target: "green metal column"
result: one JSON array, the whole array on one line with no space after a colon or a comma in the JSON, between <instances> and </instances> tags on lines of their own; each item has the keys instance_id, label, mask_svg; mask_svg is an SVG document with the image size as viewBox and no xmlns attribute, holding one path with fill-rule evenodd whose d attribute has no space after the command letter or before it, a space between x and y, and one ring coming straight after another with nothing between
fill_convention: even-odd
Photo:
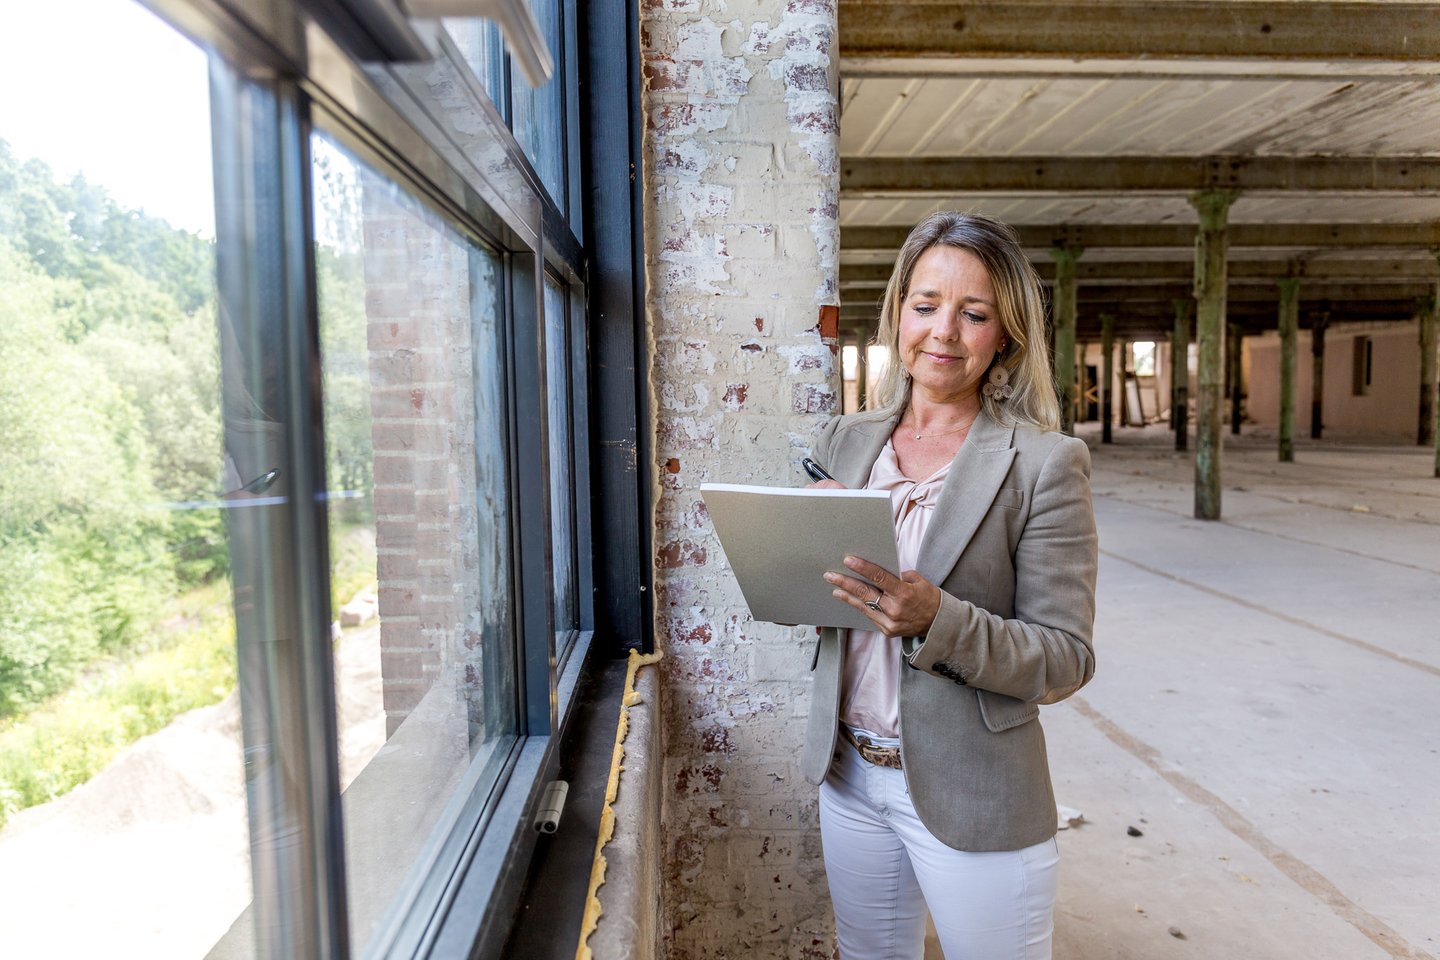
<instances>
[{"instance_id":1,"label":"green metal column","mask_svg":"<svg viewBox=\"0 0 1440 960\"><path fill-rule=\"evenodd\" d=\"M1312 408L1310 434L1312 439L1318 439L1322 436L1323 418L1325 335L1329 319L1328 310L1316 314L1312 322L1312 356L1313 360L1312 387Z\"/></svg>"},{"instance_id":2,"label":"green metal column","mask_svg":"<svg viewBox=\"0 0 1440 960\"><path fill-rule=\"evenodd\" d=\"M1101 314L1102 338L1101 405L1102 443L1113 443L1112 419L1112 399L1114 391L1114 316L1110 314Z\"/></svg>"},{"instance_id":3,"label":"green metal column","mask_svg":"<svg viewBox=\"0 0 1440 960\"><path fill-rule=\"evenodd\" d=\"M1231 435L1240 435L1241 422L1243 386L1242 381L1242 354L1243 338L1242 329L1239 324L1231 323L1229 327L1229 333L1227 341L1227 349L1230 368L1228 382L1231 412Z\"/></svg>"},{"instance_id":4,"label":"green metal column","mask_svg":"<svg viewBox=\"0 0 1440 960\"><path fill-rule=\"evenodd\" d=\"M1175 313L1174 328L1172 339L1172 420L1175 431L1175 449L1182 452L1188 448L1189 396L1189 379L1188 362L1191 320L1194 304L1194 299L1175 299L1173 303Z\"/></svg>"},{"instance_id":5,"label":"green metal column","mask_svg":"<svg viewBox=\"0 0 1440 960\"><path fill-rule=\"evenodd\" d=\"M1226 263L1228 210L1238 195L1235 191L1211 190L1193 194L1189 200L1198 211L1200 223L1196 243L1194 287L1197 306L1196 335L1198 346L1197 423L1197 453L1195 469L1195 516L1200 519L1219 519L1221 512L1221 461L1223 445L1222 426L1227 268Z\"/></svg>"},{"instance_id":6,"label":"green metal column","mask_svg":"<svg viewBox=\"0 0 1440 960\"><path fill-rule=\"evenodd\" d=\"M1284 462L1294 462L1295 383L1300 279L1282 279L1277 282L1280 293L1278 324L1280 341L1279 461Z\"/></svg>"},{"instance_id":7,"label":"green metal column","mask_svg":"<svg viewBox=\"0 0 1440 960\"><path fill-rule=\"evenodd\" d=\"M1435 424L1436 402L1436 341L1437 311L1440 307L1440 296L1432 296L1420 305L1419 317L1420 383L1419 416L1417 442L1421 445L1428 445L1434 441L1436 435Z\"/></svg>"},{"instance_id":8,"label":"green metal column","mask_svg":"<svg viewBox=\"0 0 1440 960\"><path fill-rule=\"evenodd\" d=\"M1056 262L1056 271L1053 306L1055 378L1058 387L1061 410L1061 429L1068 434L1074 434L1075 392L1075 348L1077 313L1077 290L1076 263L1083 252L1083 248L1059 246L1052 248L1051 253Z\"/></svg>"}]
</instances>

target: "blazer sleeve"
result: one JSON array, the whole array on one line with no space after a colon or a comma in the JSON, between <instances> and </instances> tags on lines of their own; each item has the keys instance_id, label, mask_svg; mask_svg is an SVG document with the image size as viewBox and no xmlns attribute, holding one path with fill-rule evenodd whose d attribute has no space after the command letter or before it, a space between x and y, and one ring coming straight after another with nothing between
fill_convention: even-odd
<instances>
[{"instance_id":1,"label":"blazer sleeve","mask_svg":"<svg viewBox=\"0 0 1440 960\"><path fill-rule=\"evenodd\" d=\"M1091 678L1094 668L1092 633L1095 610L1097 539L1090 488L1090 454L1083 441L1064 437L1052 447L1038 475L1032 495L1032 507L1017 544L1014 557L1015 585L1013 617L1002 617L943 591L940 609L924 640L908 657L914 667L973 686L1029 702L1052 703L1073 694Z\"/></svg>"}]
</instances>

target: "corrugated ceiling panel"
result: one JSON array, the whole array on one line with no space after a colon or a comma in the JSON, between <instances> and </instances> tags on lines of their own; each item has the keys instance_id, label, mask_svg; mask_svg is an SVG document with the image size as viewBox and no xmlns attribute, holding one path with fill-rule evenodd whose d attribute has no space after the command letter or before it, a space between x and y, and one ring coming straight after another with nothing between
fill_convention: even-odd
<instances>
[{"instance_id":1,"label":"corrugated ceiling panel","mask_svg":"<svg viewBox=\"0 0 1440 960\"><path fill-rule=\"evenodd\" d=\"M1255 135L1234 141L1232 148L1235 152L1252 152L1264 155L1440 155L1440 87L1435 84L1391 84L1344 85L1306 110L1294 114Z\"/></svg>"},{"instance_id":2,"label":"corrugated ceiling panel","mask_svg":"<svg viewBox=\"0 0 1440 960\"><path fill-rule=\"evenodd\" d=\"M1129 111L1139 108L1155 93L1155 81L1123 79L1112 80L1102 79L1091 83L1087 90L1049 120L1033 125L1031 129L1021 132L1013 153L1028 155L1070 155L1076 142Z\"/></svg>"},{"instance_id":3,"label":"corrugated ceiling panel","mask_svg":"<svg viewBox=\"0 0 1440 960\"><path fill-rule=\"evenodd\" d=\"M1052 224L1196 223L1196 214L1185 198L1177 196L1019 197L1011 195L973 194L934 199L896 200L841 200L839 217L843 226L873 225L910 226L934 210L949 209L985 213L1017 225ZM1241 196L1230 209L1230 223L1403 223L1440 219L1440 197L1308 196L1290 197Z\"/></svg>"},{"instance_id":4,"label":"corrugated ceiling panel","mask_svg":"<svg viewBox=\"0 0 1440 960\"><path fill-rule=\"evenodd\" d=\"M846 156L1087 155L1303 155L1440 154L1440 87L1432 83L1346 83L1324 80L1159 80L887 78L846 81L840 150Z\"/></svg>"},{"instance_id":5,"label":"corrugated ceiling panel","mask_svg":"<svg viewBox=\"0 0 1440 960\"><path fill-rule=\"evenodd\" d=\"M1007 100L995 96L978 102L975 95L989 88L990 82L984 81L925 80L923 88L907 99L903 114L882 136L871 141L870 154L904 156L933 150L943 153L955 149L957 125L974 132L992 122L1010 106Z\"/></svg>"},{"instance_id":6,"label":"corrugated ceiling panel","mask_svg":"<svg viewBox=\"0 0 1440 960\"><path fill-rule=\"evenodd\" d=\"M863 155L867 143L877 132L887 128L904 107L907 100L901 94L925 81L910 79L878 78L863 80L848 80L843 84L840 144L841 155Z\"/></svg>"},{"instance_id":7,"label":"corrugated ceiling panel","mask_svg":"<svg viewBox=\"0 0 1440 960\"><path fill-rule=\"evenodd\" d=\"M1251 134L1261 134L1296 114L1302 114L1342 85L1331 81L1301 81L1283 82L1237 81L1206 99L1205 104L1174 118L1182 126L1175 130L1171 150L1185 155L1248 153L1232 145ZM1152 153L1142 148L1138 153Z\"/></svg>"}]
</instances>

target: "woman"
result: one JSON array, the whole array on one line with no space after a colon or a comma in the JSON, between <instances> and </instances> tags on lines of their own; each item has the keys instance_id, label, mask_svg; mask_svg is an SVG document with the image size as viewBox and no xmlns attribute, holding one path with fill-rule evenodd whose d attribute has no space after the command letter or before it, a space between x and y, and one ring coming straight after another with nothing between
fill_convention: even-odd
<instances>
[{"instance_id":1,"label":"woman","mask_svg":"<svg viewBox=\"0 0 1440 960\"><path fill-rule=\"evenodd\" d=\"M927 904L948 960L1029 960L1050 957L1057 868L1056 813L1037 708L1078 690L1091 677L1096 545L1086 445L1060 434L1039 280L1008 227L985 217L937 212L910 232L886 289L877 339L893 358L872 396L872 410L839 418L825 427L815 455L836 479L819 484L890 490L902 572L885 570L860 558L846 558L851 575L828 574L835 596L868 616L874 631L824 630L817 650L804 771L819 788L822 840L842 959L921 958Z\"/></svg>"}]
</instances>

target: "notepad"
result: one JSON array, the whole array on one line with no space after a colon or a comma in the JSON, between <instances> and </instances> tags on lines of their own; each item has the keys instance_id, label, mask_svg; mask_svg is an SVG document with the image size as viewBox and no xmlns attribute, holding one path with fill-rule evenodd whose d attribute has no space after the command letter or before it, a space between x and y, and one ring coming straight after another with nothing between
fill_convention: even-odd
<instances>
[{"instance_id":1,"label":"notepad","mask_svg":"<svg viewBox=\"0 0 1440 960\"><path fill-rule=\"evenodd\" d=\"M859 556L898 574L898 556L889 495L886 491L791 488L713 483L701 484L701 493L728 560L754 619L789 624L874 629L873 622L832 594L834 587L822 578L828 570L855 576L843 563L845 555Z\"/></svg>"}]
</instances>

